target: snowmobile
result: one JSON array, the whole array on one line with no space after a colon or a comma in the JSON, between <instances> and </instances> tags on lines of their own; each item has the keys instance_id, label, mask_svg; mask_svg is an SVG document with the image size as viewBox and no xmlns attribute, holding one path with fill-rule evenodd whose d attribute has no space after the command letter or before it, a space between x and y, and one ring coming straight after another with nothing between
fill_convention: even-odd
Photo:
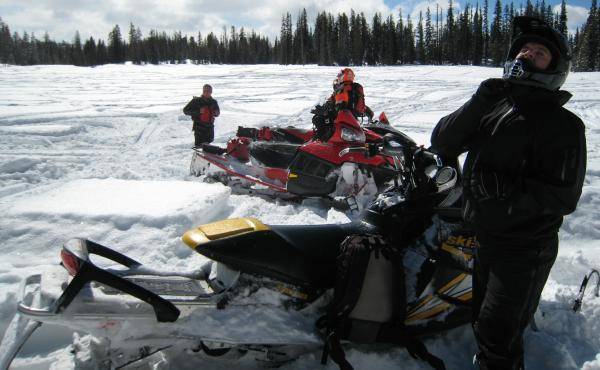
<instances>
[{"instance_id":1,"label":"snowmobile","mask_svg":"<svg viewBox=\"0 0 600 370\"><path fill-rule=\"evenodd\" d=\"M318 105L312 110L315 133L311 139L301 144L273 141L253 141L245 137L237 137L229 141L226 148L206 144L199 148L195 148L190 167L190 174L197 176L204 175L204 180L221 182L241 192L295 200L311 197L318 197L330 202L334 206L341 209L359 210L369 203L389 182L394 176L394 166L392 158L377 152L374 145L381 141L381 136L369 130L363 130L353 114L348 110L341 110L336 113L326 106ZM413 141L405 135L395 135L403 142L414 146ZM374 148L365 151L365 146Z\"/></svg>"},{"instance_id":2,"label":"snowmobile","mask_svg":"<svg viewBox=\"0 0 600 370\"><path fill-rule=\"evenodd\" d=\"M209 259L192 271L166 271L153 269L108 247L87 239L71 239L60 250L61 264L55 271L33 274L24 280L16 313L0 344L0 369L7 369L19 350L36 329L45 324L64 326L78 332L90 333L94 338L87 347L77 342L72 351L88 351L86 356L74 355L74 360L99 368L131 368L178 360L191 361L196 356L223 356L229 360L249 355L269 366L276 366L323 347L325 333L314 322L326 310L335 281L336 262L341 242L351 235L368 235L376 233L393 238L404 252L403 263L406 270L406 301L402 337L417 338L443 332L470 321L472 255L476 245L472 233L459 224L460 212L456 205L461 196L460 186L455 186L460 172L422 148L404 145L386 137L380 150L396 159L396 175L393 185L364 210L360 219L346 224L308 225L267 225L254 218L229 219L199 226L187 231L181 238L186 245ZM116 265L106 267L96 264L98 256Z\"/></svg>"},{"instance_id":3,"label":"snowmobile","mask_svg":"<svg viewBox=\"0 0 600 370\"><path fill-rule=\"evenodd\" d=\"M283 127L275 126L274 127L266 126L259 128L238 126L236 134L238 138L248 138L254 141L280 142L284 142L292 144L303 144L309 142L314 136L315 132L315 128L307 129L303 129L292 126ZM380 142L385 134L390 133L401 137L405 137L405 140L410 140L405 134L391 126L385 112L381 112L378 119L374 120L369 119L365 124L362 120L361 125L365 134L367 142ZM318 106L313 112L318 111Z\"/></svg>"}]
</instances>

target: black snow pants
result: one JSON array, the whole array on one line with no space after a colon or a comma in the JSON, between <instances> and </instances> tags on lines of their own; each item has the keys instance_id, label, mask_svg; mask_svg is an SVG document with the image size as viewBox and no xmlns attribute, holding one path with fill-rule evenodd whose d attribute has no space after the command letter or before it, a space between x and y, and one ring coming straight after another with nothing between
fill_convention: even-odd
<instances>
[{"instance_id":1,"label":"black snow pants","mask_svg":"<svg viewBox=\"0 0 600 370\"><path fill-rule=\"evenodd\" d=\"M198 147L205 143L211 143L214 139L214 124L208 123L194 122L193 127L195 143L195 146Z\"/></svg>"},{"instance_id":2,"label":"black snow pants","mask_svg":"<svg viewBox=\"0 0 600 370\"><path fill-rule=\"evenodd\" d=\"M481 243L476 254L473 278L473 328L480 353L476 356L481 370L515 370L524 369L523 332L532 319L539 303L541 294L557 254L558 246L558 238L552 239L527 245L494 245Z\"/></svg>"}]
</instances>

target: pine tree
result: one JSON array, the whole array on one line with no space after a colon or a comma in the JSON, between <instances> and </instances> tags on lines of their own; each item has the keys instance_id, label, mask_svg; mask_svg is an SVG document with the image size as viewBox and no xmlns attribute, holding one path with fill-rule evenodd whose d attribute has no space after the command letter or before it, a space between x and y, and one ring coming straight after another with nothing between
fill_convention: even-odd
<instances>
[{"instance_id":1,"label":"pine tree","mask_svg":"<svg viewBox=\"0 0 600 370\"><path fill-rule=\"evenodd\" d=\"M15 64L13 40L12 41L10 30L8 25L2 21L0 17L0 63L7 64Z\"/></svg>"},{"instance_id":2,"label":"pine tree","mask_svg":"<svg viewBox=\"0 0 600 370\"><path fill-rule=\"evenodd\" d=\"M83 49L84 65L91 66L96 65L98 64L97 57L97 49L95 40L91 36L90 39L86 40L85 45L84 43Z\"/></svg>"},{"instance_id":3,"label":"pine tree","mask_svg":"<svg viewBox=\"0 0 600 370\"><path fill-rule=\"evenodd\" d=\"M463 12L458 15L458 20L455 33L456 41L456 51L457 51L455 59L457 63L463 64L467 64L471 61L472 55L471 44L472 40L472 34L470 22L470 12L471 14L470 4L467 3Z\"/></svg>"},{"instance_id":4,"label":"pine tree","mask_svg":"<svg viewBox=\"0 0 600 370\"><path fill-rule=\"evenodd\" d=\"M431 21L431 12L429 7L427 7L426 15L425 20L425 30L424 49L425 49L423 62L426 64L429 64L433 62L434 46L433 32L434 32Z\"/></svg>"},{"instance_id":5,"label":"pine tree","mask_svg":"<svg viewBox=\"0 0 600 370\"><path fill-rule=\"evenodd\" d=\"M488 66L490 55L490 45L489 47L490 39L489 29L488 6L488 0L484 0L484 5L482 14L483 34L483 60L484 58L483 64Z\"/></svg>"},{"instance_id":6,"label":"pine tree","mask_svg":"<svg viewBox=\"0 0 600 370\"><path fill-rule=\"evenodd\" d=\"M139 28L137 28L130 22L129 37L129 41L128 54L127 58L131 61L136 64L141 64L142 60L142 55L143 51L142 44L142 34Z\"/></svg>"},{"instance_id":7,"label":"pine tree","mask_svg":"<svg viewBox=\"0 0 600 370\"><path fill-rule=\"evenodd\" d=\"M452 0L449 0L449 3L447 11L445 32L444 33L443 41L442 41L444 49L443 51L444 59L451 63L455 64L457 61L455 57L455 27L453 5Z\"/></svg>"},{"instance_id":8,"label":"pine tree","mask_svg":"<svg viewBox=\"0 0 600 370\"><path fill-rule=\"evenodd\" d=\"M105 64L109 62L108 51L108 50L104 41L103 40L99 40L97 44L97 64L100 65Z\"/></svg>"},{"instance_id":9,"label":"pine tree","mask_svg":"<svg viewBox=\"0 0 600 370\"><path fill-rule=\"evenodd\" d=\"M360 26L363 49L362 63L365 63L367 60L368 49L368 45L370 45L371 41L371 31L365 16L361 11L360 17L359 15L360 21Z\"/></svg>"},{"instance_id":10,"label":"pine tree","mask_svg":"<svg viewBox=\"0 0 600 370\"><path fill-rule=\"evenodd\" d=\"M306 9L303 9L298 18L296 25L296 29L293 42L294 46L294 63L303 65L308 63L309 57L311 50L310 46L311 42L309 33L307 16Z\"/></svg>"},{"instance_id":11,"label":"pine tree","mask_svg":"<svg viewBox=\"0 0 600 370\"><path fill-rule=\"evenodd\" d=\"M484 42L483 35L482 18L479 12L479 8L477 4L473 19L473 55L472 61L473 65L479 65L482 63Z\"/></svg>"},{"instance_id":12,"label":"pine tree","mask_svg":"<svg viewBox=\"0 0 600 370\"><path fill-rule=\"evenodd\" d=\"M351 64L356 65L362 65L364 62L364 49L363 38L361 33L362 29L360 16L357 16L352 9L350 20L350 28L351 50Z\"/></svg>"},{"instance_id":13,"label":"pine tree","mask_svg":"<svg viewBox=\"0 0 600 370\"><path fill-rule=\"evenodd\" d=\"M71 56L72 64L73 64L77 66L81 66L85 65L84 60L82 45L80 36L79 31L76 31L71 48Z\"/></svg>"},{"instance_id":14,"label":"pine tree","mask_svg":"<svg viewBox=\"0 0 600 370\"><path fill-rule=\"evenodd\" d=\"M337 52L335 60L339 65L348 65L350 61L350 49L351 45L350 38L350 32L348 19L346 13L338 14L336 25L337 33L337 46L336 48Z\"/></svg>"},{"instance_id":15,"label":"pine tree","mask_svg":"<svg viewBox=\"0 0 600 370\"><path fill-rule=\"evenodd\" d=\"M413 64L415 60L415 56L416 52L415 50L415 46L414 30L410 15L407 15L406 26L404 30L404 42L406 53L406 63Z\"/></svg>"},{"instance_id":16,"label":"pine tree","mask_svg":"<svg viewBox=\"0 0 600 370\"><path fill-rule=\"evenodd\" d=\"M427 59L425 55L425 42L424 37L423 20L422 13L420 10L419 15L419 21L417 27L417 38L416 55L416 59L419 64L425 64Z\"/></svg>"},{"instance_id":17,"label":"pine tree","mask_svg":"<svg viewBox=\"0 0 600 370\"><path fill-rule=\"evenodd\" d=\"M383 31L382 56L382 63L387 65L391 65L395 64L398 59L397 55L396 44L396 26L391 13L386 20L383 26Z\"/></svg>"},{"instance_id":18,"label":"pine tree","mask_svg":"<svg viewBox=\"0 0 600 370\"><path fill-rule=\"evenodd\" d=\"M371 60L370 64L380 64L382 61L383 39L383 27L380 13L375 13L373 17L372 28L372 34L370 48Z\"/></svg>"},{"instance_id":19,"label":"pine tree","mask_svg":"<svg viewBox=\"0 0 600 370\"><path fill-rule=\"evenodd\" d=\"M492 60L492 64L496 66L500 65L503 59L504 45L504 39L502 23L502 6L500 0L496 0L495 10L494 14L494 18L490 35L490 52Z\"/></svg>"},{"instance_id":20,"label":"pine tree","mask_svg":"<svg viewBox=\"0 0 600 370\"><path fill-rule=\"evenodd\" d=\"M123 43L120 29L118 24L114 27L111 31L108 36L108 61L111 63L123 63L125 60L125 47Z\"/></svg>"},{"instance_id":21,"label":"pine tree","mask_svg":"<svg viewBox=\"0 0 600 370\"><path fill-rule=\"evenodd\" d=\"M600 64L598 60L600 36L600 20L599 11L597 5L597 0L592 0L588 17L585 24L583 26L579 36L579 41L577 49L578 52L575 58L576 69L583 71L595 71L600 69Z\"/></svg>"},{"instance_id":22,"label":"pine tree","mask_svg":"<svg viewBox=\"0 0 600 370\"><path fill-rule=\"evenodd\" d=\"M282 17L282 22L280 34L279 53L279 64L293 64L293 44L292 21L291 15L288 11L285 16Z\"/></svg>"},{"instance_id":23,"label":"pine tree","mask_svg":"<svg viewBox=\"0 0 600 370\"><path fill-rule=\"evenodd\" d=\"M398 50L397 52L398 58L401 64L406 63L407 58L406 54L407 52L405 42L405 29L402 17L402 12L399 8L398 17L398 21L396 25L396 46Z\"/></svg>"},{"instance_id":24,"label":"pine tree","mask_svg":"<svg viewBox=\"0 0 600 370\"><path fill-rule=\"evenodd\" d=\"M558 31L560 31L563 35L567 36L568 31L567 24L567 15L566 2L567 1L563 0L561 2L561 7L559 19Z\"/></svg>"}]
</instances>

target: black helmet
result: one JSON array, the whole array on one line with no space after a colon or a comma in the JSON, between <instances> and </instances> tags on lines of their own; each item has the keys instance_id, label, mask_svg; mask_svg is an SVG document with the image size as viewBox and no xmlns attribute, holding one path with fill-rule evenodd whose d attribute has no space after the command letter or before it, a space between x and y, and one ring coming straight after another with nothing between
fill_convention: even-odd
<instances>
[{"instance_id":1,"label":"black helmet","mask_svg":"<svg viewBox=\"0 0 600 370\"><path fill-rule=\"evenodd\" d=\"M558 90L565 81L570 69L572 56L570 47L566 37L561 33L537 18L522 16L514 17L513 28L512 43L505 62L503 78L512 82L540 87L550 90ZM552 55L552 61L546 70L541 70L537 69L525 61L515 58L522 48L528 42L536 42L544 45L549 49Z\"/></svg>"}]
</instances>

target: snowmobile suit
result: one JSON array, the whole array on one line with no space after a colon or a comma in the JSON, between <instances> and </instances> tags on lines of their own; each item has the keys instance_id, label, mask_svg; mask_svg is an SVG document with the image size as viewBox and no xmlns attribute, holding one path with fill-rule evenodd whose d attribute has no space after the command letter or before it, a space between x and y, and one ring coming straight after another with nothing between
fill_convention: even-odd
<instances>
[{"instance_id":1,"label":"snowmobile suit","mask_svg":"<svg viewBox=\"0 0 600 370\"><path fill-rule=\"evenodd\" d=\"M574 211L581 194L586 165L585 129L581 119L562 107L572 95L564 91L554 91L504 82L503 90L495 94L479 94L485 84L493 81L487 79L473 97L455 112L441 119L433 131L431 142L434 149L442 155L453 156L469 151L464 164L463 183L464 194L463 217L474 229L480 245L475 266L474 283L474 331L481 351L478 357L481 369L518 369L523 360L522 335L537 307L540 295L557 253L557 234L564 216ZM482 178L491 176L495 181L483 191L490 196L481 197L481 191L474 187Z\"/></svg>"},{"instance_id":2,"label":"snowmobile suit","mask_svg":"<svg viewBox=\"0 0 600 370\"><path fill-rule=\"evenodd\" d=\"M184 114L191 116L193 123L193 128L195 140L195 146L199 146L204 143L211 143L214 138L214 119L219 116L220 112L217 101L211 97L208 98L200 96L202 97L194 97L183 109Z\"/></svg>"},{"instance_id":3,"label":"snowmobile suit","mask_svg":"<svg viewBox=\"0 0 600 370\"><path fill-rule=\"evenodd\" d=\"M327 101L334 103L337 109L350 109L355 116L355 117L364 116L366 112L363 87L357 83L344 83L339 85L332 95L330 97Z\"/></svg>"}]
</instances>

